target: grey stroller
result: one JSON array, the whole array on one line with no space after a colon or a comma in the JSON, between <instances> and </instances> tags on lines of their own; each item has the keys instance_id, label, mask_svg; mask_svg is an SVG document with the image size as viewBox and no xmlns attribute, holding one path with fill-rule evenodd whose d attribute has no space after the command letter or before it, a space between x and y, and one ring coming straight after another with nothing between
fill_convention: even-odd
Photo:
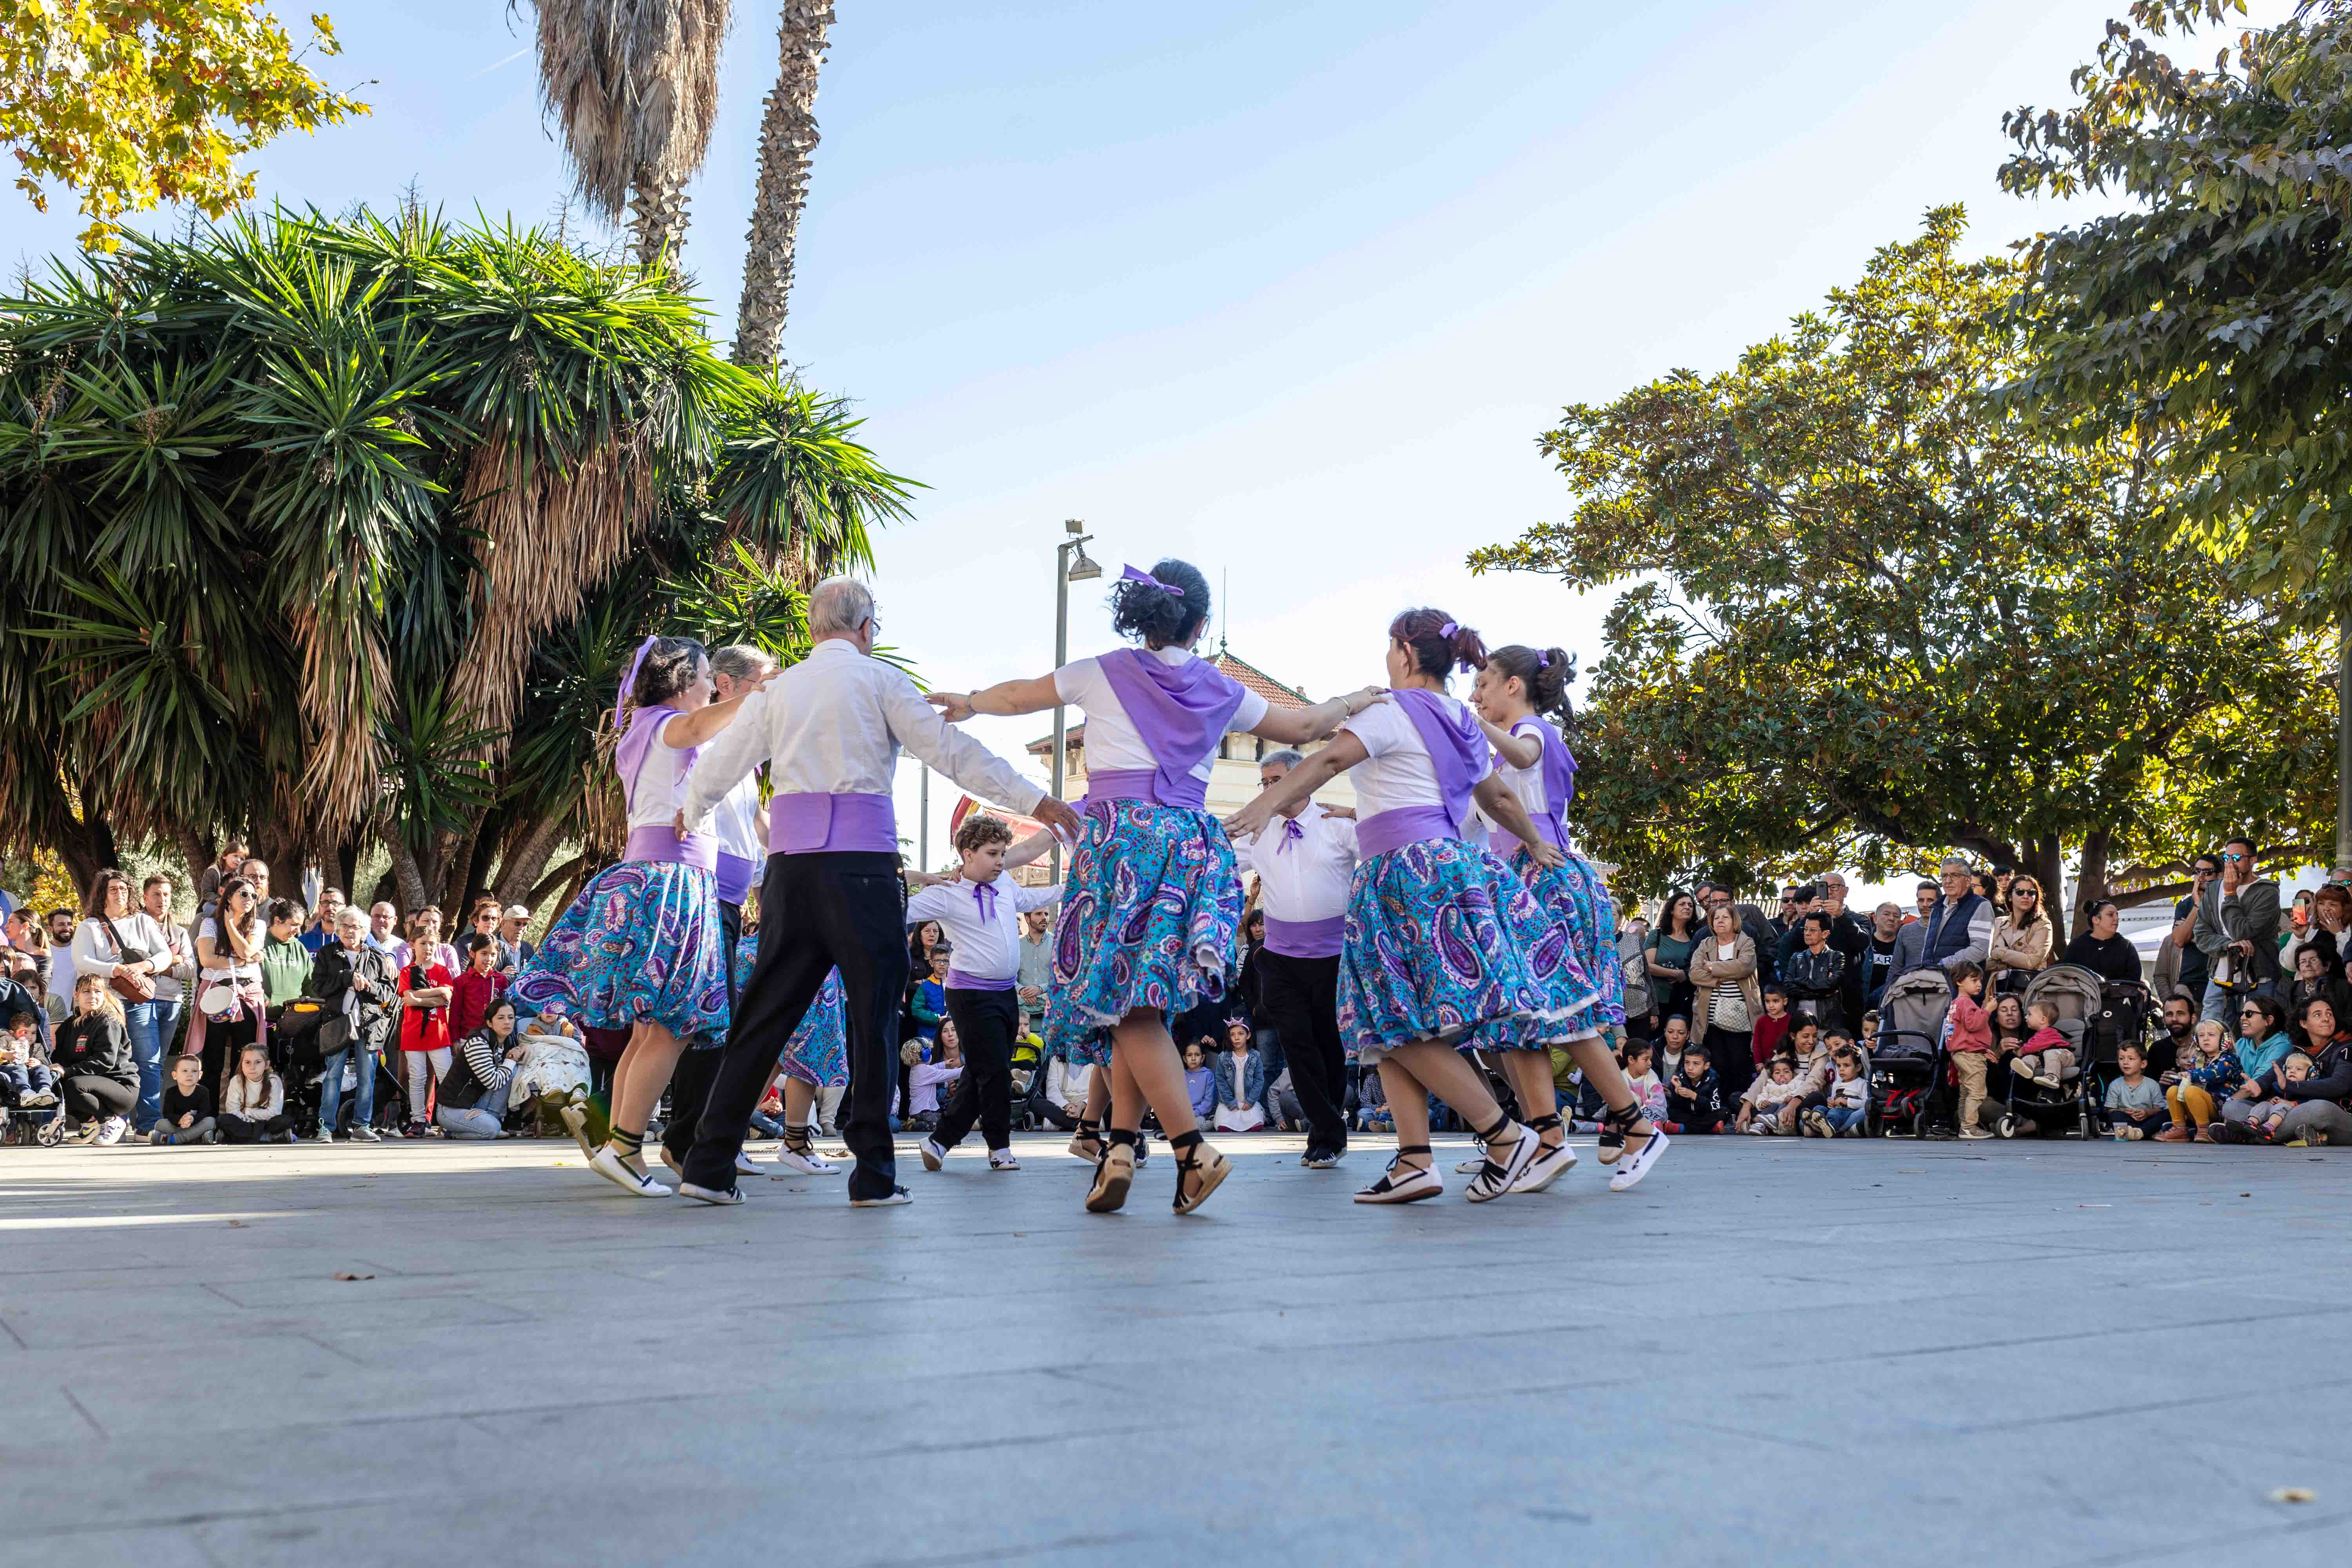
<instances>
[{"instance_id":1,"label":"grey stroller","mask_svg":"<svg viewBox=\"0 0 2352 1568\"><path fill-rule=\"evenodd\" d=\"M1880 1025L1870 1060L1871 1089L1867 1126L1873 1134L1921 1137L1927 1130L1942 1068L1941 1032L1954 991L1941 969L1927 968L1909 972L1888 983L1879 1001Z\"/></svg>"}]
</instances>

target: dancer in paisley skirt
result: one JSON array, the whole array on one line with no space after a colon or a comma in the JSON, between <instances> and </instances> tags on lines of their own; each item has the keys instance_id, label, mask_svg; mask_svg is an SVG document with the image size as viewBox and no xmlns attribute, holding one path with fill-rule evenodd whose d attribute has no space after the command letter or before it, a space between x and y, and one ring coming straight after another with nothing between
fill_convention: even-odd
<instances>
[{"instance_id":1,"label":"dancer in paisley skirt","mask_svg":"<svg viewBox=\"0 0 2352 1568\"><path fill-rule=\"evenodd\" d=\"M1563 815L1573 792L1575 763L1557 726L1572 719L1566 690L1574 670L1566 651L1514 645L1492 650L1474 687L1474 703L1495 753L1496 773L1520 800L1542 841L1560 850L1560 863L1541 866L1517 839L1498 833L1489 846L1522 877L1540 904L1565 923L1581 966L1599 986L1595 1005L1568 1020L1552 1039L1563 1044L1608 1107L1599 1139L1601 1163L1617 1167L1609 1185L1621 1192L1641 1181L1667 1146L1667 1137L1642 1117L1634 1095L1602 1031L1624 1024L1622 973L1617 953L1613 907L1601 874L1570 844ZM1542 1137L1542 1148L1517 1190L1540 1191L1577 1162L1557 1111L1549 1061L1517 1055L1505 1059L1523 1110L1541 1106L1547 1113L1528 1122Z\"/></svg>"},{"instance_id":2,"label":"dancer in paisley skirt","mask_svg":"<svg viewBox=\"0 0 2352 1568\"><path fill-rule=\"evenodd\" d=\"M647 1175L643 1151L646 1129L687 1040L723 1038L728 1026L728 965L714 879L718 843L711 835L678 835L671 825L698 747L727 728L743 699L713 702L711 676L702 646L690 639L655 637L641 645L622 684L620 710L626 721L614 757L628 806L625 858L591 880L524 965L509 994L537 1010L559 1001L582 1026L631 1030L631 1038L613 1075L611 1138L590 1153L590 1169L635 1195L659 1198L672 1190Z\"/></svg>"},{"instance_id":3,"label":"dancer in paisley skirt","mask_svg":"<svg viewBox=\"0 0 2352 1568\"><path fill-rule=\"evenodd\" d=\"M1133 1180L1140 1122L1148 1102L1178 1157L1177 1213L1195 1210L1231 1171L1197 1129L1168 1019L1199 1002L1222 997L1234 981L1242 897L1225 830L1204 808L1206 785L1223 735L1242 731L1290 745L1320 737L1375 696L1358 692L1302 710L1276 710L1192 652L1211 616L1206 579L1192 565L1171 559L1144 573L1129 565L1111 595L1115 629L1143 645L1076 661L1046 676L1001 684L974 694L931 693L949 718L1034 713L1069 702L1086 713L1089 785L1057 929L1053 995L1045 1022L1048 1048L1066 1047L1072 1062L1109 1060L1112 1122L1085 1206L1093 1213L1119 1209Z\"/></svg>"},{"instance_id":4,"label":"dancer in paisley skirt","mask_svg":"<svg viewBox=\"0 0 2352 1568\"><path fill-rule=\"evenodd\" d=\"M1351 718L1336 739L1227 821L1234 833L1258 833L1282 810L1351 768L1358 797L1358 860L1346 918L1339 993L1340 1034L1360 1060L1378 1064L1401 1143L1388 1172L1356 1196L1363 1204L1410 1203L1443 1193L1428 1143L1427 1095L1433 1092L1471 1122L1486 1153L1465 1195L1481 1203L1510 1192L1539 1153L1540 1137L1503 1111L1467 1054L1475 1049L1549 1060L1547 1041L1597 998L1560 920L1548 913L1500 860L1462 837L1475 807L1522 841L1538 865L1559 865L1559 848L1540 839L1521 801L1494 773L1490 750L1468 708L1444 691L1451 672L1485 663L1479 636L1436 609L1409 609L1391 623L1386 658L1392 700Z\"/></svg>"}]
</instances>

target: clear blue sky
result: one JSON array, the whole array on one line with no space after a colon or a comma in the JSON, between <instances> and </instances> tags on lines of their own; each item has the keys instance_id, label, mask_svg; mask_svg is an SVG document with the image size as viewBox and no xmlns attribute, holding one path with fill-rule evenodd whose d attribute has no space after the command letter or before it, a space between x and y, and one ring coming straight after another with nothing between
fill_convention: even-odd
<instances>
[{"instance_id":1,"label":"clear blue sky","mask_svg":"<svg viewBox=\"0 0 2352 1568\"><path fill-rule=\"evenodd\" d=\"M1534 442L1564 403L1603 398L1678 366L1714 370L1857 272L1873 247L1908 235L1930 204L1966 202L1987 250L2066 216L1998 193L2003 109L2056 101L2125 0L1686 0L1630 5L1331 0L971 6L932 0L843 0L817 106L822 125L786 352L814 384L856 398L885 460L927 484L914 521L883 540L880 583L888 630L936 684L963 686L1045 670L1052 654L1051 551L1066 515L1087 519L1108 567L1176 553L1230 581L1233 649L1316 695L1377 679L1384 620L1404 604L1433 602L1500 640L1559 642L1595 660L1601 609L1538 579L1470 579L1464 553L1568 509ZM541 217L568 187L561 152L540 119L529 16L481 0L350 0L330 6L347 52L324 68L376 106L371 119L271 147L259 158L263 193L326 206L391 202L410 180L446 210ZM696 189L686 256L722 334L731 331L761 99L774 78L774 5L739 2L711 158ZM65 200L45 217L0 192L0 262L63 249L80 225ZM1076 590L1073 648L1092 651L1108 637L1097 584ZM1008 751L1044 729L1039 721L988 721L977 731Z\"/></svg>"}]
</instances>

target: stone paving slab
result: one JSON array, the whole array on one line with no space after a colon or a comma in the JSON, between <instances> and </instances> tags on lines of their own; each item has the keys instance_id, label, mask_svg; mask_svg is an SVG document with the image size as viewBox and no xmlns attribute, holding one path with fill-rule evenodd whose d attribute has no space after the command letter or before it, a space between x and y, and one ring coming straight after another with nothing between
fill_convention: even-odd
<instances>
[{"instance_id":1,"label":"stone paving slab","mask_svg":"<svg viewBox=\"0 0 2352 1568\"><path fill-rule=\"evenodd\" d=\"M1199 1216L1172 1218L1164 1146L1120 1216L1083 1214L1084 1169L1053 1138L1022 1136L1023 1173L991 1174L975 1151L928 1175L901 1144L912 1206L853 1212L834 1181L750 1181L740 1210L634 1201L589 1177L567 1142L180 1150L0 1148L0 1564L739 1563L770 1557L855 1568L991 1563L1876 1563L2345 1564L2352 1542L2350 1151L1685 1139L1635 1193L1609 1194L1590 1160L1549 1194L1473 1208L1458 1197L1389 1211L1346 1201L1386 1155L1367 1142L1336 1173L1300 1171L1296 1138L1231 1138L1237 1173ZM2305 1506L2267 1500L2283 1485L2316 1492Z\"/></svg>"}]
</instances>

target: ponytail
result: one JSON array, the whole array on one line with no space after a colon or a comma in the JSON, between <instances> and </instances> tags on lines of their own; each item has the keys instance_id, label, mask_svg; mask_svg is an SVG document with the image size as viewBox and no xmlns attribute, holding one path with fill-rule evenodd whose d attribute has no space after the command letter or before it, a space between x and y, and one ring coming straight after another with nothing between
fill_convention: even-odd
<instances>
[{"instance_id":1,"label":"ponytail","mask_svg":"<svg viewBox=\"0 0 2352 1568\"><path fill-rule=\"evenodd\" d=\"M1576 674L1574 657L1559 647L1538 650L1523 645L1511 645L1492 650L1487 662L1504 676L1522 681L1530 708L1565 730L1572 729L1576 717L1567 691Z\"/></svg>"},{"instance_id":2,"label":"ponytail","mask_svg":"<svg viewBox=\"0 0 2352 1568\"><path fill-rule=\"evenodd\" d=\"M1469 671L1483 668L1488 658L1483 640L1474 629L1460 625L1442 610L1423 607L1406 610L1394 617L1388 629L1390 638L1412 651L1418 672L1445 681L1455 669Z\"/></svg>"}]
</instances>

